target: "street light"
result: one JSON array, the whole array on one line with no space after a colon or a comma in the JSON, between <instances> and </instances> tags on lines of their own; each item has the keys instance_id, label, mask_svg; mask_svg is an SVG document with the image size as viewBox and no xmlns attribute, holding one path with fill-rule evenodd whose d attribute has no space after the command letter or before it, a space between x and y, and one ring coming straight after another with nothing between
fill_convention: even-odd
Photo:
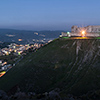
<instances>
[{"instance_id":1,"label":"street light","mask_svg":"<svg viewBox=\"0 0 100 100\"><path fill-rule=\"evenodd\" d=\"M67 32L67 36L70 37L71 37L70 32Z\"/></svg>"}]
</instances>

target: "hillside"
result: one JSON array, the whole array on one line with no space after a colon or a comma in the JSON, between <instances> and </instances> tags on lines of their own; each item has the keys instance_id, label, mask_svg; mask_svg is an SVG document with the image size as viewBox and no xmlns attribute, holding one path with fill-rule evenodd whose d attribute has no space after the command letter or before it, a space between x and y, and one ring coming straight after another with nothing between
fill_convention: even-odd
<instances>
[{"instance_id":1,"label":"hillside","mask_svg":"<svg viewBox=\"0 0 100 100\"><path fill-rule=\"evenodd\" d=\"M43 93L43 92L52 90L56 88L60 88L62 94L63 93L70 93L76 95L81 95L88 92L88 91L95 90L99 90L100 88L100 40L98 39L84 39L78 40L72 39L74 40L68 39L57 39L52 42L46 45L40 49L36 52L32 53L28 55L14 67L6 74L0 79L0 89L1 89L8 92L10 89L10 92L12 88L18 87L23 91L27 92L32 91L38 93Z\"/></svg>"},{"instance_id":2,"label":"hillside","mask_svg":"<svg viewBox=\"0 0 100 100\"><path fill-rule=\"evenodd\" d=\"M31 31L25 30L21 30L7 29L0 29L0 41L5 42L11 42L24 43L24 44L28 42L32 42L34 38L36 40L47 39L53 39L59 37L59 35L60 35L62 31L33 31L29 30ZM19 42L18 39L22 39L24 41Z\"/></svg>"}]
</instances>

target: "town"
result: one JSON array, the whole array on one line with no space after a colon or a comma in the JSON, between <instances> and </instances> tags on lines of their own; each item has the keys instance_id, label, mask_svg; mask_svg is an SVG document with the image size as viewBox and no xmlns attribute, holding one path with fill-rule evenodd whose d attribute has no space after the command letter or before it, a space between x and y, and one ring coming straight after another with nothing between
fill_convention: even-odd
<instances>
[{"instance_id":1,"label":"town","mask_svg":"<svg viewBox=\"0 0 100 100\"><path fill-rule=\"evenodd\" d=\"M43 44L38 43L30 44L26 44L24 45L20 44L12 43L9 45L7 45L9 46L1 49L0 50L0 77L2 77L8 70L9 72L9 68L10 69L16 65L22 58L23 60L23 55L24 57L27 53L31 52L35 52L40 48L50 42L52 41L48 41L47 43Z\"/></svg>"}]
</instances>

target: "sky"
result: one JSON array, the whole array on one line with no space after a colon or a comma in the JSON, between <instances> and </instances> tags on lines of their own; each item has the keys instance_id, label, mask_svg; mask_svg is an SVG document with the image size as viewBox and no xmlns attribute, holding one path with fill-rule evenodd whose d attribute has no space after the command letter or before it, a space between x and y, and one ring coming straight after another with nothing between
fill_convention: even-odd
<instances>
[{"instance_id":1,"label":"sky","mask_svg":"<svg viewBox=\"0 0 100 100\"><path fill-rule=\"evenodd\" d=\"M0 0L0 28L14 29L31 30L70 30L73 25L77 25L80 27L90 25L100 25L100 0Z\"/></svg>"}]
</instances>

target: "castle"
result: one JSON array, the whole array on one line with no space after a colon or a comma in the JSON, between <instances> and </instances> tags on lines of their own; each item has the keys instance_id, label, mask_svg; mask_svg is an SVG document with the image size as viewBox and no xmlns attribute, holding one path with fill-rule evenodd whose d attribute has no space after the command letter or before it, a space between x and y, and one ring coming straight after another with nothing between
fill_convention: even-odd
<instances>
[{"instance_id":1,"label":"castle","mask_svg":"<svg viewBox=\"0 0 100 100\"><path fill-rule=\"evenodd\" d=\"M100 26L90 26L84 27L72 26L71 31L72 33L76 33L77 31L77 33L81 31L81 30L85 30L85 32L90 33L99 33L100 31Z\"/></svg>"},{"instance_id":2,"label":"castle","mask_svg":"<svg viewBox=\"0 0 100 100\"><path fill-rule=\"evenodd\" d=\"M85 36L96 37L100 37L100 26L90 26L84 27L72 26L71 30L70 35L71 36L82 36L81 32L84 31L86 33ZM64 32L62 32L62 36L69 36L69 34L68 34Z\"/></svg>"}]
</instances>

